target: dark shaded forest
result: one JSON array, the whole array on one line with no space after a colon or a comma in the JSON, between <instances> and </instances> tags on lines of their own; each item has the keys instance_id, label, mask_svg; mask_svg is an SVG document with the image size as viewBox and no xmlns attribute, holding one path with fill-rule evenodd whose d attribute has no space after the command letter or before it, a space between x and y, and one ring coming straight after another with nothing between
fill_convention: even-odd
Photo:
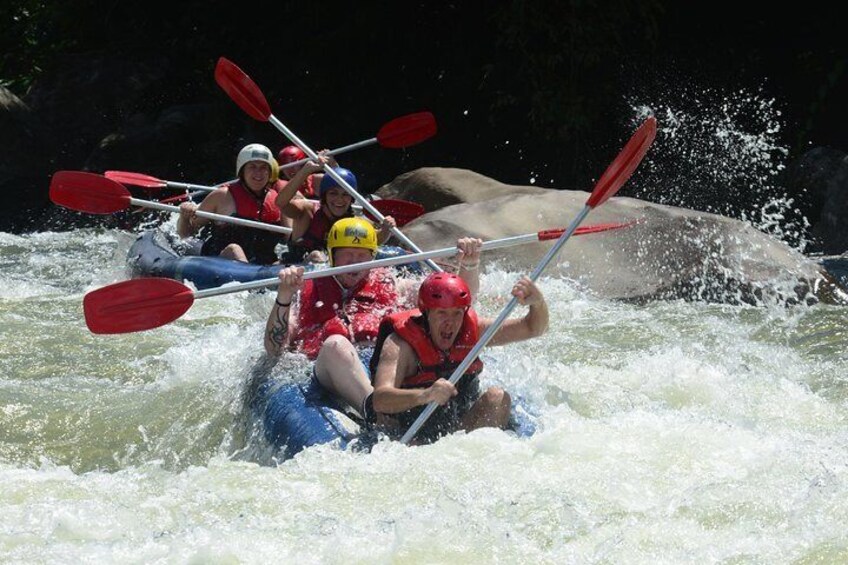
<instances>
[{"instance_id":1,"label":"dark shaded forest","mask_svg":"<svg viewBox=\"0 0 848 565\"><path fill-rule=\"evenodd\" d=\"M383 122L403 114L426 109L437 115L439 135L421 145L401 152L367 149L343 159L372 190L403 172L426 165L468 168L507 183L588 189L640 119L635 106L653 104L670 93L683 104L700 93L749 92L773 102L783 124L778 135L790 159L817 145L848 150L846 52L838 18L824 11L654 0L455 2L338 2L212 3L193 0L169 5L84 0L69 2L43 1L6 2L0 9L0 82L29 106L49 134L41 171L30 180L45 191L55 169L134 169L170 179L209 183L229 178L235 153L245 142L260 141L277 150L287 142L268 124L254 122L240 111L213 82L213 68L220 55L233 60L261 86L276 116L316 149L347 144L372 136ZM180 132L157 150L103 151L104 139L161 116L170 108L204 107L204 127ZM56 94L68 80L91 85L91 95L76 95L72 103L55 103ZM671 202L709 210L717 194ZM636 183L622 192L656 199L656 194ZM116 86L105 88L103 74ZM712 207L724 213L727 202ZM32 206L46 205L35 197Z\"/></svg>"}]
</instances>

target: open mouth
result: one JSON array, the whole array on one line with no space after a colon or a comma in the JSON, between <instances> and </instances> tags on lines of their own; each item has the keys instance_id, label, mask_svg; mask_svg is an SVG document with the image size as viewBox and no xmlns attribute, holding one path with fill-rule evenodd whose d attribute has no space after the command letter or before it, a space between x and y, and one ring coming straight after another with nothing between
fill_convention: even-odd
<instances>
[{"instance_id":1,"label":"open mouth","mask_svg":"<svg viewBox=\"0 0 848 565\"><path fill-rule=\"evenodd\" d=\"M441 330L438 335L442 341L448 343L452 342L455 336L455 332L449 329L445 330Z\"/></svg>"}]
</instances>

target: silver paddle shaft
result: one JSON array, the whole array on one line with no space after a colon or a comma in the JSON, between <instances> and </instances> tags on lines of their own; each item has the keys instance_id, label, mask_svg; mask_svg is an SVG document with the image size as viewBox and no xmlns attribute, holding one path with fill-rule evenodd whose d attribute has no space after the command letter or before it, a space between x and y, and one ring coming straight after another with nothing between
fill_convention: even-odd
<instances>
[{"instance_id":1,"label":"silver paddle shaft","mask_svg":"<svg viewBox=\"0 0 848 565\"><path fill-rule=\"evenodd\" d=\"M449 382L455 384L479 355L481 350L489 343L518 303L518 299L513 296L507 305L451 375ZM558 253L564 244L571 236L592 208L586 205L563 234L540 261L529 276L532 281L536 281L542 272ZM409 443L429 418L438 406L436 402L430 402L402 437L400 441L405 444Z\"/></svg>"}]
</instances>

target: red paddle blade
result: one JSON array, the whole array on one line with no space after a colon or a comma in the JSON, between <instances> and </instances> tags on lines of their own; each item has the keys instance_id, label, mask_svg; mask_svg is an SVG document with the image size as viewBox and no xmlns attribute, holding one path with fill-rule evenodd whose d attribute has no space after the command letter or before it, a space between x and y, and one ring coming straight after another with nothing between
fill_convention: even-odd
<instances>
[{"instance_id":1,"label":"red paddle blade","mask_svg":"<svg viewBox=\"0 0 848 565\"><path fill-rule=\"evenodd\" d=\"M582 235L596 233L618 229L626 228L636 224L640 220L635 220L625 223L616 223L598 224L587 226L579 227L575 230L573 235L577 236ZM544 241L555 240L560 238L565 233L566 229L561 228L557 229L543 230L538 233L538 241Z\"/></svg>"},{"instance_id":2,"label":"red paddle blade","mask_svg":"<svg viewBox=\"0 0 848 565\"><path fill-rule=\"evenodd\" d=\"M122 183L145 188L162 188L167 187L167 182L145 174L132 172L120 171L107 171L102 174L107 178Z\"/></svg>"},{"instance_id":3,"label":"red paddle blade","mask_svg":"<svg viewBox=\"0 0 848 565\"><path fill-rule=\"evenodd\" d=\"M656 120L652 115L641 125L615 159L607 168L597 183L586 203L589 207L594 208L600 205L617 192L629 178L641 161L655 139L656 133Z\"/></svg>"},{"instance_id":4,"label":"red paddle blade","mask_svg":"<svg viewBox=\"0 0 848 565\"><path fill-rule=\"evenodd\" d=\"M214 75L217 83L240 108L253 118L260 121L268 121L271 115L270 107L263 93L250 77L243 72L240 68L226 58L220 57L216 66Z\"/></svg>"},{"instance_id":5,"label":"red paddle blade","mask_svg":"<svg viewBox=\"0 0 848 565\"><path fill-rule=\"evenodd\" d=\"M129 208L131 195L127 189L120 184L112 180L96 174L76 171L59 171L54 174L51 180L49 191L49 197L53 203L76 211L97 214L109 214Z\"/></svg>"},{"instance_id":6,"label":"red paddle blade","mask_svg":"<svg viewBox=\"0 0 848 565\"><path fill-rule=\"evenodd\" d=\"M392 216L395 220L398 227L401 227L422 215L425 213L424 207L419 204L410 201L391 199L381 199L370 202L379 212L385 216Z\"/></svg>"},{"instance_id":7,"label":"red paddle blade","mask_svg":"<svg viewBox=\"0 0 848 565\"><path fill-rule=\"evenodd\" d=\"M193 292L189 288L175 280L162 278L139 278L118 283L101 288L86 294L83 301L86 324L93 334L113 334L134 332L156 328L179 318L190 308L194 300Z\"/></svg>"},{"instance_id":8,"label":"red paddle blade","mask_svg":"<svg viewBox=\"0 0 848 565\"><path fill-rule=\"evenodd\" d=\"M402 148L417 144L435 135L437 131L434 115L429 112L419 112L397 118L383 125L376 135L377 140L380 145L387 148Z\"/></svg>"},{"instance_id":9,"label":"red paddle blade","mask_svg":"<svg viewBox=\"0 0 848 565\"><path fill-rule=\"evenodd\" d=\"M190 199L188 194L181 194L174 196L170 197L159 200L160 203L169 203L182 201Z\"/></svg>"},{"instance_id":10,"label":"red paddle blade","mask_svg":"<svg viewBox=\"0 0 848 565\"><path fill-rule=\"evenodd\" d=\"M636 219L628 222L620 223L613 223L597 224L588 226L578 227L575 231L575 235L580 235L596 233L631 227L643 220Z\"/></svg>"}]
</instances>

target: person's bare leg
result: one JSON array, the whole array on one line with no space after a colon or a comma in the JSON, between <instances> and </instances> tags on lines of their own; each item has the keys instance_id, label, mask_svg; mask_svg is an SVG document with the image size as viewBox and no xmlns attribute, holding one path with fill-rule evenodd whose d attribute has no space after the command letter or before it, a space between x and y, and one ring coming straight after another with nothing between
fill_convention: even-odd
<instances>
[{"instance_id":1,"label":"person's bare leg","mask_svg":"<svg viewBox=\"0 0 848 565\"><path fill-rule=\"evenodd\" d=\"M462 428L469 431L482 427L497 427L503 429L508 425L511 407L511 399L509 393L498 387L491 387L486 390L462 419Z\"/></svg>"},{"instance_id":2,"label":"person's bare leg","mask_svg":"<svg viewBox=\"0 0 848 565\"><path fill-rule=\"evenodd\" d=\"M232 259L243 262L248 262L246 255L241 247L237 244L229 244L220 252L220 256L224 258Z\"/></svg>"},{"instance_id":3,"label":"person's bare leg","mask_svg":"<svg viewBox=\"0 0 848 565\"><path fill-rule=\"evenodd\" d=\"M321 348L315 364L315 373L321 385L329 391L341 397L358 411L362 411L363 401L374 390L369 379L363 368L355 348L349 340L339 335L333 335L326 339Z\"/></svg>"}]
</instances>

